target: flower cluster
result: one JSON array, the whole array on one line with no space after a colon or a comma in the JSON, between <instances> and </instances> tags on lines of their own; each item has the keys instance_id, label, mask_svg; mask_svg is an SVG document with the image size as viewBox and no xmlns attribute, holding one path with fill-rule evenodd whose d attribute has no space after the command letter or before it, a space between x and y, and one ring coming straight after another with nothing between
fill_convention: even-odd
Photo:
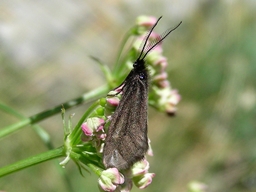
<instances>
[{"instance_id":1,"label":"flower cluster","mask_svg":"<svg viewBox=\"0 0 256 192\"><path fill-rule=\"evenodd\" d=\"M88 118L86 122L83 123L81 127L84 134L81 139L85 142L91 142L94 147L100 152L104 151L103 150L103 142L101 142L105 139L106 135L105 131L104 131L103 127L105 123L104 119L97 117L91 117L93 118Z\"/></svg>"},{"instance_id":2,"label":"flower cluster","mask_svg":"<svg viewBox=\"0 0 256 192\"><path fill-rule=\"evenodd\" d=\"M148 161L144 158L143 160L136 163L132 166L130 170L124 173L124 175L121 173L115 168L110 168L102 172L102 173L99 179L99 184L101 188L105 191L129 191L132 189L133 183L140 189L144 189L145 188L150 184L151 184L152 180L155 175L154 173L148 173L149 165Z\"/></svg>"},{"instance_id":3,"label":"flower cluster","mask_svg":"<svg viewBox=\"0 0 256 192\"><path fill-rule=\"evenodd\" d=\"M100 114L98 113L94 114L84 122L81 126L82 130L84 134L82 135L81 140L84 142L89 142L91 143L93 147L95 147L98 152L101 153L103 152L104 141L106 137L106 132L105 130L107 126L105 126L106 122L108 121L118 105L120 100L120 94L116 94L121 90L117 89L113 91L110 91L106 99L102 99L105 101L101 101L102 113Z\"/></svg>"},{"instance_id":4,"label":"flower cluster","mask_svg":"<svg viewBox=\"0 0 256 192\"><path fill-rule=\"evenodd\" d=\"M148 173L149 165L148 160L144 159L136 163L130 168L129 173L121 173L115 168L110 168L101 172L99 179L99 186L105 191L130 191L134 183L138 188L143 189L147 187L151 183L153 178L155 174L153 173ZM81 127L84 134L82 136L82 141L87 143L90 142L96 149L99 154L103 152L104 141L106 137L106 133L105 129L107 128L107 123L111 117L119 103L122 92L120 92L121 88L120 87L110 92L105 100L104 105L104 117L99 115L98 114L89 118L83 123ZM152 149L150 145L150 139L149 142L149 146L148 155L153 155Z\"/></svg>"},{"instance_id":5,"label":"flower cluster","mask_svg":"<svg viewBox=\"0 0 256 192\"><path fill-rule=\"evenodd\" d=\"M160 42L147 56L145 60L150 72L151 80L151 89L149 95L149 104L162 111L172 114L176 113L176 106L180 99L180 97L177 90L172 90L169 82L167 79L168 77L166 72L167 60L162 54L162 47ZM122 92L122 87L119 87L110 92L106 98L102 100L99 109L100 113L91 114L89 118L83 123L81 127L84 134L82 136L82 141L86 143L90 143L96 150L100 157L103 151L104 143L106 136L107 128L111 119L111 117L119 103ZM149 166L148 160L144 159L136 163L128 170L120 172L115 168L110 168L106 170L100 171L99 178L99 185L102 190L107 191L130 191L134 183L138 188L142 189L146 188L152 181L155 174L148 172ZM136 59L137 55L141 52L141 45L145 39L146 32L156 23L157 19L154 17L140 16L137 21L136 30L132 33L138 37L136 41L134 42L133 47L130 53L134 58L129 58L126 64L129 64ZM152 32L148 42L149 47L159 40L160 36L156 33ZM149 149L147 153L149 155L153 155L153 152L149 142ZM102 163L98 166L102 168Z\"/></svg>"},{"instance_id":6,"label":"flower cluster","mask_svg":"<svg viewBox=\"0 0 256 192\"><path fill-rule=\"evenodd\" d=\"M162 49L161 42L150 52L145 59L151 74L151 90L149 94L149 104L155 107L161 111L165 111L168 115L174 115L177 109L176 106L179 102L181 98L177 90L171 88L171 86L168 80L168 76L166 72L167 62L167 58L162 55L163 50ZM156 18L152 17L142 16L137 18L138 32L139 36L133 47L137 52L141 52L141 45L144 40L148 30L155 24ZM152 45L152 43L156 42L161 37L156 33L152 32L152 33L149 39L148 46Z\"/></svg>"},{"instance_id":7,"label":"flower cluster","mask_svg":"<svg viewBox=\"0 0 256 192\"><path fill-rule=\"evenodd\" d=\"M152 181L152 179L155 175L154 173L150 173L148 172L149 166L148 160L144 159L143 160L138 162L134 164L131 170L132 170L132 179L135 184L138 188L143 189L147 187Z\"/></svg>"},{"instance_id":8,"label":"flower cluster","mask_svg":"<svg viewBox=\"0 0 256 192\"><path fill-rule=\"evenodd\" d=\"M105 191L115 191L119 185L123 184L125 180L123 175L115 168L110 168L108 169L102 172L102 173L99 178L99 186Z\"/></svg>"}]
</instances>

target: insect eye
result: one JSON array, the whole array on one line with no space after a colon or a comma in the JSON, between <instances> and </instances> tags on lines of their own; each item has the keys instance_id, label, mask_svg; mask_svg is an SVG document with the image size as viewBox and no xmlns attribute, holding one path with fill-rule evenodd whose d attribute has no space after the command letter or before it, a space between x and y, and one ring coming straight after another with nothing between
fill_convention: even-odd
<instances>
[{"instance_id":1,"label":"insect eye","mask_svg":"<svg viewBox=\"0 0 256 192\"><path fill-rule=\"evenodd\" d=\"M142 72L141 74L140 72L139 77L141 80L145 79L145 76Z\"/></svg>"}]
</instances>

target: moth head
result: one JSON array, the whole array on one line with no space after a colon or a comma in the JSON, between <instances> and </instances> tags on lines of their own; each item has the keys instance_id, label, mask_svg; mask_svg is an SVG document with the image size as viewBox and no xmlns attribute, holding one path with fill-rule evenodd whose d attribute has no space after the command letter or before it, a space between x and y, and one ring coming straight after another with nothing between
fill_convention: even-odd
<instances>
[{"instance_id":1,"label":"moth head","mask_svg":"<svg viewBox=\"0 0 256 192\"><path fill-rule=\"evenodd\" d=\"M138 59L134 62L133 67L135 71L138 71L146 69L145 68L145 61L142 59Z\"/></svg>"}]
</instances>

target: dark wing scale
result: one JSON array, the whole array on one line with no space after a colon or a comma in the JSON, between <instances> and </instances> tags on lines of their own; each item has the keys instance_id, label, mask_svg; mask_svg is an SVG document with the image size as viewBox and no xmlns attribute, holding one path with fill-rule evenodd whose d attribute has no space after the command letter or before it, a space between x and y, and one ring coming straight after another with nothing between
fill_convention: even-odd
<instances>
[{"instance_id":1,"label":"dark wing scale","mask_svg":"<svg viewBox=\"0 0 256 192\"><path fill-rule=\"evenodd\" d=\"M103 162L106 168L115 167L119 170L123 170L128 168L138 161L144 158L145 153L148 149L147 126L147 100L148 82L147 78L148 74L145 68L139 72L134 70L127 76L129 77L125 83L123 90L123 94L120 102L115 112L112 117L105 143L103 154ZM141 75L143 75L144 79L140 79Z\"/></svg>"}]
</instances>

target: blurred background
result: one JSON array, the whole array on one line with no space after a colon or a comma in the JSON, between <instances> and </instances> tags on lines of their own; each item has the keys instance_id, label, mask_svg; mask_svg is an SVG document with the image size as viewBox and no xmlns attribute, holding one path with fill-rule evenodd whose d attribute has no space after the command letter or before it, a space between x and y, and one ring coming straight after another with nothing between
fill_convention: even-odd
<instances>
[{"instance_id":1,"label":"blurred background","mask_svg":"<svg viewBox=\"0 0 256 192\"><path fill-rule=\"evenodd\" d=\"M152 183L145 191L150 192L160 191L165 192L186 192L190 183L196 181L203 183L209 192L242 192L256 191L256 86L256 1L252 0L195 1L185 0L163 0L87 1L70 1L66 0L38 1L1 0L0 13L0 101L28 117L63 103L105 84L104 76L97 64L88 57L92 55L98 58L111 68L114 64L120 43L126 31L133 26L137 17L141 15L164 16L156 31L161 32L168 28L176 26L182 19L183 24L164 41L164 54L169 60L168 72L172 87L178 89L182 97L176 117L169 117L153 109L149 109L149 136L154 152L154 157L147 157L151 165L150 172L157 173ZM9 175L0 179L0 191L70 191L55 165L63 159L40 164ZM37 154L45 152L47 148L30 126L24 128L0 141L0 167ZM76 165L71 161L66 167L65 171L73 191L97 191L97 177L92 173L84 172L84 178L80 175ZM39 123L50 135L55 147L63 145L63 130L60 113ZM69 109L66 114L76 113L72 124L76 124L89 104ZM17 119L0 111L0 128L18 122ZM141 191L134 187L132 191Z\"/></svg>"}]
</instances>

